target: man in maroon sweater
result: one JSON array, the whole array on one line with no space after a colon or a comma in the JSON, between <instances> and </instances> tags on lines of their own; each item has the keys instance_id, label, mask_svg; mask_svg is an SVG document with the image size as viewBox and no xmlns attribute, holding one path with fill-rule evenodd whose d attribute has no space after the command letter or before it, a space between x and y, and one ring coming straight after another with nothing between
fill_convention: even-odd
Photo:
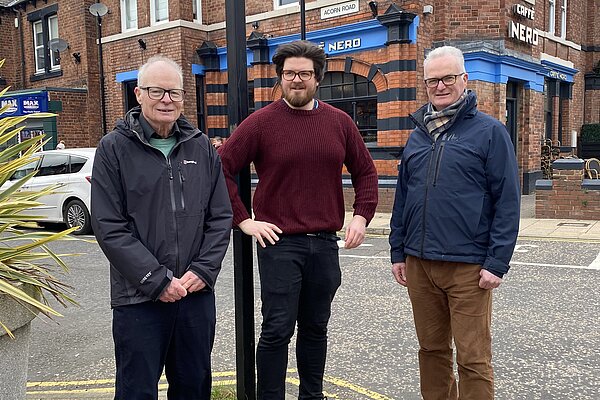
<instances>
[{"instance_id":1,"label":"man in maroon sweater","mask_svg":"<svg viewBox=\"0 0 600 400\"><path fill-rule=\"evenodd\" d=\"M336 231L342 229L345 215L342 185L342 169L344 164L351 175L355 193L354 216L345 231L345 247L349 249L359 246L364 238L366 226L375 213L378 191L376 170L372 159L352 119L345 113L314 98L319 83L324 76L325 54L321 48L304 40L279 46L273 58L284 98L255 112L242 122L220 151L234 214L234 223L245 233L255 237L260 245L257 249L260 275L263 323L257 351L258 398L262 400L282 400L285 396L285 381L289 343L298 322L296 353L300 380L299 399L323 399L323 377L327 347L327 326L335 293L341 282ZM238 194L234 175L253 162L259 179L253 202L254 220L246 211Z\"/></svg>"}]
</instances>

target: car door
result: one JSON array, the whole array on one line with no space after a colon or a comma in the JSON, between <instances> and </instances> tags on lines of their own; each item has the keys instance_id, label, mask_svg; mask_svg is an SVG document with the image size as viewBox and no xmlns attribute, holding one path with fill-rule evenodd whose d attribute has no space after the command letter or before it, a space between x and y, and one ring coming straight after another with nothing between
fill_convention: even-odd
<instances>
[{"instance_id":1,"label":"car door","mask_svg":"<svg viewBox=\"0 0 600 400\"><path fill-rule=\"evenodd\" d=\"M60 184L62 187L56 188L54 193L40 197L38 201L44 204L28 211L27 214L39 216L44 216L49 221L59 222L63 220L62 213L62 202L66 195L68 179L69 159L69 154L43 154L37 175L31 179L23 186L23 190L34 191L38 191L55 184Z\"/></svg>"}]
</instances>

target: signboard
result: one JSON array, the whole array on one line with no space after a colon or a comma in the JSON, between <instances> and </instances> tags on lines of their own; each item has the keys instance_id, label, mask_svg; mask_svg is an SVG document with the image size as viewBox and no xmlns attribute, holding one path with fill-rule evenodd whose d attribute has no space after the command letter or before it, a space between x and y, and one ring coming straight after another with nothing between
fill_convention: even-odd
<instances>
[{"instance_id":1,"label":"signboard","mask_svg":"<svg viewBox=\"0 0 600 400\"><path fill-rule=\"evenodd\" d=\"M533 45L537 45L539 40L539 34L536 28L529 27L519 22L509 21L508 26L508 38L513 39ZM535 20L535 11L527 6L520 4L515 4L512 8L513 13L517 18L522 19Z\"/></svg>"},{"instance_id":2,"label":"signboard","mask_svg":"<svg viewBox=\"0 0 600 400\"><path fill-rule=\"evenodd\" d=\"M359 0L354 0L348 2L321 8L321 19L326 19L354 13L359 11L360 7L359 4Z\"/></svg>"},{"instance_id":3,"label":"signboard","mask_svg":"<svg viewBox=\"0 0 600 400\"><path fill-rule=\"evenodd\" d=\"M4 107L5 105L9 105L9 108L5 112L0 115L0 118L11 116L20 116L37 113L46 112L48 111L48 97L47 93L38 93L34 94L26 94L10 96L5 96L0 99L0 107Z\"/></svg>"}]
</instances>

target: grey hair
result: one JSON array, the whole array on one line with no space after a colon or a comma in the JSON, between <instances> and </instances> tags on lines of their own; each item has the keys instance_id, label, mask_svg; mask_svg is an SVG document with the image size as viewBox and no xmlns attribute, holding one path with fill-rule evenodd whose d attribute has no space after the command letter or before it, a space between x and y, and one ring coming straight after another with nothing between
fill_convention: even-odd
<instances>
[{"instance_id":1,"label":"grey hair","mask_svg":"<svg viewBox=\"0 0 600 400\"><path fill-rule=\"evenodd\" d=\"M165 63L173 68L180 77L180 81L183 87L183 74L181 66L176 62L170 58L160 54L158 54L149 58L138 70L138 77L137 75L138 82L138 86L141 86L144 79L144 76L148 67L154 63L161 62Z\"/></svg>"},{"instance_id":2,"label":"grey hair","mask_svg":"<svg viewBox=\"0 0 600 400\"><path fill-rule=\"evenodd\" d=\"M463 54L461 50L455 47L451 46L443 46L435 49L430 52L426 57L424 61L424 68L426 68L428 62L434 59L443 57L450 56L454 57L459 66L461 72L466 72L464 62L464 58Z\"/></svg>"}]
</instances>

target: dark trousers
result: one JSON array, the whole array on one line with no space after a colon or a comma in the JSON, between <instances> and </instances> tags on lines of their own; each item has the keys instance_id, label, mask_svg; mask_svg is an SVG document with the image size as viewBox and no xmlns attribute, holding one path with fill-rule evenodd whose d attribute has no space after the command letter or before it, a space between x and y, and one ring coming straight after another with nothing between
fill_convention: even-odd
<instances>
[{"instance_id":1,"label":"dark trousers","mask_svg":"<svg viewBox=\"0 0 600 400\"><path fill-rule=\"evenodd\" d=\"M116 373L115 400L158 400L158 383L164 366L169 387L168 400L209 400L211 392L211 352L213 348L216 317L214 292L204 291L190 294L176 303L148 302L133 305L114 307L113 312L113 337L115 345Z\"/></svg>"},{"instance_id":2,"label":"dark trousers","mask_svg":"<svg viewBox=\"0 0 600 400\"><path fill-rule=\"evenodd\" d=\"M285 398L285 379L288 360L288 345L298 322L298 330L296 348L297 366L300 380L299 399L323 399L323 378L327 348L327 326L331 312L331 304L337 289L342 281L338 255L338 247L333 234L331 240L304 235L282 236L277 244L258 249L263 321L261 333L257 348L257 356L258 400L281 400Z\"/></svg>"}]
</instances>

